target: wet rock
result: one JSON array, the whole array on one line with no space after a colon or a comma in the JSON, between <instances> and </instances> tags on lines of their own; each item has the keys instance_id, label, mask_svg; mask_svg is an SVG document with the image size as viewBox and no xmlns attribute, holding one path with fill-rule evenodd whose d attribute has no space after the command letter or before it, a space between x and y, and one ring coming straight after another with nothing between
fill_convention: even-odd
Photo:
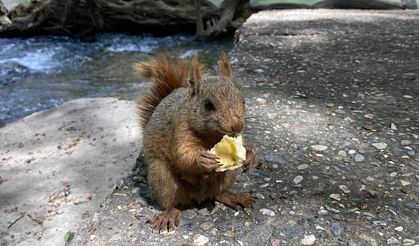
<instances>
[{"instance_id":1,"label":"wet rock","mask_svg":"<svg viewBox=\"0 0 419 246\"><path fill-rule=\"evenodd\" d=\"M312 145L311 148L317 151L324 151L328 149L328 147L324 145Z\"/></svg>"},{"instance_id":2,"label":"wet rock","mask_svg":"<svg viewBox=\"0 0 419 246\"><path fill-rule=\"evenodd\" d=\"M314 244L316 240L315 235L305 235L303 239L300 242L300 244L305 245L312 245Z\"/></svg>"},{"instance_id":3,"label":"wet rock","mask_svg":"<svg viewBox=\"0 0 419 246\"><path fill-rule=\"evenodd\" d=\"M385 143L379 142L381 143L373 143L372 146L374 146L376 149L381 150L386 148L387 146L387 144Z\"/></svg>"},{"instance_id":4,"label":"wet rock","mask_svg":"<svg viewBox=\"0 0 419 246\"><path fill-rule=\"evenodd\" d=\"M335 236L339 236L341 233L341 229L339 224L337 223L332 223L331 228L332 232Z\"/></svg>"},{"instance_id":5,"label":"wet rock","mask_svg":"<svg viewBox=\"0 0 419 246\"><path fill-rule=\"evenodd\" d=\"M319 215L323 216L328 214L328 211L324 209L320 209L318 212Z\"/></svg>"}]
</instances>

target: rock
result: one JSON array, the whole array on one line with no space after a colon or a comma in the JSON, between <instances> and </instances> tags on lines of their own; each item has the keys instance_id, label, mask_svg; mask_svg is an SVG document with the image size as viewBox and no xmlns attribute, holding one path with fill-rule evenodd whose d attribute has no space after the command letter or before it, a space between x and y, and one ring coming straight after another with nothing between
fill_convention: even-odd
<instances>
[{"instance_id":1,"label":"rock","mask_svg":"<svg viewBox=\"0 0 419 246\"><path fill-rule=\"evenodd\" d=\"M317 151L324 151L328 149L328 147L324 145L312 145L311 148Z\"/></svg>"},{"instance_id":2,"label":"rock","mask_svg":"<svg viewBox=\"0 0 419 246\"><path fill-rule=\"evenodd\" d=\"M271 210L264 208L263 208L259 210L262 214L263 215L264 215L273 216L271 217L275 216L275 213Z\"/></svg>"},{"instance_id":3,"label":"rock","mask_svg":"<svg viewBox=\"0 0 419 246\"><path fill-rule=\"evenodd\" d=\"M301 230L300 230L296 228L291 227L291 228L286 229L285 233L288 239L293 240L295 240L299 238L301 234Z\"/></svg>"},{"instance_id":4,"label":"rock","mask_svg":"<svg viewBox=\"0 0 419 246\"><path fill-rule=\"evenodd\" d=\"M273 165L274 167L274 165L278 167L278 165L282 167L284 167L286 163L285 159L279 155L277 154L270 153L265 155L264 156L264 160L268 162L274 163Z\"/></svg>"},{"instance_id":5,"label":"rock","mask_svg":"<svg viewBox=\"0 0 419 246\"><path fill-rule=\"evenodd\" d=\"M315 235L311 234L312 235L305 235L303 239L301 240L300 244L305 245L313 245L316 240Z\"/></svg>"},{"instance_id":6,"label":"rock","mask_svg":"<svg viewBox=\"0 0 419 246\"><path fill-rule=\"evenodd\" d=\"M201 224L200 223L200 228L204 230L205 231L209 230L209 229L213 228L214 224L215 223L210 222L206 221L208 222L205 222Z\"/></svg>"},{"instance_id":7,"label":"rock","mask_svg":"<svg viewBox=\"0 0 419 246\"><path fill-rule=\"evenodd\" d=\"M399 232L401 232L405 229L401 226L397 226L399 227L396 227L393 229Z\"/></svg>"},{"instance_id":8,"label":"rock","mask_svg":"<svg viewBox=\"0 0 419 246\"><path fill-rule=\"evenodd\" d=\"M387 144L385 143L379 142L381 143L373 143L372 146L374 146L376 149L381 150L386 148L387 146Z\"/></svg>"},{"instance_id":9,"label":"rock","mask_svg":"<svg viewBox=\"0 0 419 246\"><path fill-rule=\"evenodd\" d=\"M341 233L341 229L339 224L337 223L332 223L331 228L332 232L335 236L339 236Z\"/></svg>"},{"instance_id":10,"label":"rock","mask_svg":"<svg viewBox=\"0 0 419 246\"><path fill-rule=\"evenodd\" d=\"M310 166L307 164L304 164L297 166L298 171L299 170L303 170L308 168Z\"/></svg>"},{"instance_id":11,"label":"rock","mask_svg":"<svg viewBox=\"0 0 419 246\"><path fill-rule=\"evenodd\" d=\"M400 244L399 240L395 239L397 238L392 237L388 239L387 240L387 244Z\"/></svg>"},{"instance_id":12,"label":"rock","mask_svg":"<svg viewBox=\"0 0 419 246\"><path fill-rule=\"evenodd\" d=\"M350 191L346 185L340 185L339 188L345 193L350 193Z\"/></svg>"},{"instance_id":13,"label":"rock","mask_svg":"<svg viewBox=\"0 0 419 246\"><path fill-rule=\"evenodd\" d=\"M328 214L328 211L324 209L320 209L318 212L319 215L323 216Z\"/></svg>"},{"instance_id":14,"label":"rock","mask_svg":"<svg viewBox=\"0 0 419 246\"><path fill-rule=\"evenodd\" d=\"M397 130L397 128L395 124L393 123L390 124L390 129L393 130Z\"/></svg>"},{"instance_id":15,"label":"rock","mask_svg":"<svg viewBox=\"0 0 419 246\"><path fill-rule=\"evenodd\" d=\"M359 237L364 240L372 246L376 246L378 245L376 240L373 238L365 234L360 234Z\"/></svg>"},{"instance_id":16,"label":"rock","mask_svg":"<svg viewBox=\"0 0 419 246\"><path fill-rule=\"evenodd\" d=\"M360 154L356 154L354 157L354 161L357 162L361 162L365 160L365 157L364 156Z\"/></svg>"},{"instance_id":17,"label":"rock","mask_svg":"<svg viewBox=\"0 0 419 246\"><path fill-rule=\"evenodd\" d=\"M348 151L349 155L353 155L357 152L355 150L351 149Z\"/></svg>"},{"instance_id":18,"label":"rock","mask_svg":"<svg viewBox=\"0 0 419 246\"><path fill-rule=\"evenodd\" d=\"M403 186L407 186L411 184L410 182L404 180L400 180L401 185Z\"/></svg>"},{"instance_id":19,"label":"rock","mask_svg":"<svg viewBox=\"0 0 419 246\"><path fill-rule=\"evenodd\" d=\"M260 69L258 69L253 70L257 73L264 73L264 70L259 68Z\"/></svg>"},{"instance_id":20,"label":"rock","mask_svg":"<svg viewBox=\"0 0 419 246\"><path fill-rule=\"evenodd\" d=\"M403 145L410 145L411 143L411 141L407 140L402 140L401 143Z\"/></svg>"},{"instance_id":21,"label":"rock","mask_svg":"<svg viewBox=\"0 0 419 246\"><path fill-rule=\"evenodd\" d=\"M369 176L365 179L370 182L374 182L375 180L375 178L370 176Z\"/></svg>"},{"instance_id":22,"label":"rock","mask_svg":"<svg viewBox=\"0 0 419 246\"><path fill-rule=\"evenodd\" d=\"M343 157L341 158L346 158L347 156L346 152L343 150L339 150L338 152L338 156Z\"/></svg>"},{"instance_id":23,"label":"rock","mask_svg":"<svg viewBox=\"0 0 419 246\"><path fill-rule=\"evenodd\" d=\"M403 239L403 245L405 246L414 245L415 244L415 240L409 239Z\"/></svg>"},{"instance_id":24,"label":"rock","mask_svg":"<svg viewBox=\"0 0 419 246\"><path fill-rule=\"evenodd\" d=\"M372 222L374 223L372 224L382 226L387 226L387 222L383 220L377 220Z\"/></svg>"},{"instance_id":25,"label":"rock","mask_svg":"<svg viewBox=\"0 0 419 246\"><path fill-rule=\"evenodd\" d=\"M192 245L196 246L200 246L204 245L209 242L208 236L207 238L206 236L199 234L195 235L194 235L192 239Z\"/></svg>"},{"instance_id":26,"label":"rock","mask_svg":"<svg viewBox=\"0 0 419 246\"><path fill-rule=\"evenodd\" d=\"M300 176L296 176L293 180L293 181L295 184L299 184L303 179L303 177L299 175Z\"/></svg>"},{"instance_id":27,"label":"rock","mask_svg":"<svg viewBox=\"0 0 419 246\"><path fill-rule=\"evenodd\" d=\"M329 196L332 200L333 199L337 201L340 201L341 199L341 198L340 194L332 194Z\"/></svg>"}]
</instances>

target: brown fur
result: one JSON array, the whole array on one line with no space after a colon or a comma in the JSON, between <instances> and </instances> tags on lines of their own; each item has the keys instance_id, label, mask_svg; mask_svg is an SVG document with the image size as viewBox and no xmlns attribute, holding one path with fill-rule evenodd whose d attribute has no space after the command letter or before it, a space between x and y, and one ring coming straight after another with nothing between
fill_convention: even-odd
<instances>
[{"instance_id":1,"label":"brown fur","mask_svg":"<svg viewBox=\"0 0 419 246\"><path fill-rule=\"evenodd\" d=\"M135 65L136 70L137 70L142 78L150 80L149 92L144 95L138 104L139 113L141 121L141 127L145 127L155 108L160 102L165 97L177 88L184 87L191 66L185 61L176 62L167 55L161 54L155 57L147 59L147 61L141 62Z\"/></svg>"},{"instance_id":2,"label":"brown fur","mask_svg":"<svg viewBox=\"0 0 419 246\"><path fill-rule=\"evenodd\" d=\"M143 128L144 153L148 166L148 182L151 190L152 196L167 212L149 221L155 227L161 229L167 225L162 220L169 222L174 220L167 211L189 205L195 202L199 203L207 199L214 199L221 194L223 194L221 201L235 202L240 205L247 204L242 200L249 200L248 196L238 200L226 191L232 186L237 175L237 171L216 172L207 170L200 165L202 158L202 153L213 147L226 134L239 134L244 126L244 101L242 93L233 83L231 68L227 56L221 56L219 70L220 76L210 77L202 75L201 67L195 57L191 62L183 60L174 60L165 56L157 56L137 65L141 74L151 78L151 90L139 102L138 106ZM207 110L204 105L206 100L212 100L216 110Z\"/></svg>"}]
</instances>

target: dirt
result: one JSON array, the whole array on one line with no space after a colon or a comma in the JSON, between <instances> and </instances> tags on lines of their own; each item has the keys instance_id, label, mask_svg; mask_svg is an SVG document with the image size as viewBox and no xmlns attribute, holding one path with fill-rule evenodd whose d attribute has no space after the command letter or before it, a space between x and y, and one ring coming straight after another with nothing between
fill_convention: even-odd
<instances>
[{"instance_id":1,"label":"dirt","mask_svg":"<svg viewBox=\"0 0 419 246\"><path fill-rule=\"evenodd\" d=\"M73 245L313 245L417 245L419 241L418 227L419 221L419 156L417 152L419 128L419 28L419 11L289 10L261 12L252 16L239 31L237 44L231 53L235 74L246 95L247 119L245 139L258 149L259 166L241 175L234 189L252 191L258 198L254 208L235 211L215 202L183 211L183 219L178 229L171 233L153 231L144 221L159 210L150 203L144 173L143 161L138 161L137 171L119 183L119 187L106 200L90 222L77 233Z\"/></svg>"}]
</instances>

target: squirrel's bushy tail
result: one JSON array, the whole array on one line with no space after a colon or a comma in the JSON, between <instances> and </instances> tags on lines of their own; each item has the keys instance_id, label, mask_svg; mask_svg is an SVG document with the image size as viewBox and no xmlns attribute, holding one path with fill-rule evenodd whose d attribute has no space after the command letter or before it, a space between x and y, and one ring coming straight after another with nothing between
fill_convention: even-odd
<instances>
[{"instance_id":1,"label":"squirrel's bushy tail","mask_svg":"<svg viewBox=\"0 0 419 246\"><path fill-rule=\"evenodd\" d=\"M181 87L185 87L190 70L190 64L185 60L176 60L170 57L166 54L162 54L149 58L148 59L135 65L136 70L137 70L142 78L150 80L150 85L147 92L144 93L140 99L137 105L139 112L140 120L140 124L143 129L147 124L153 112L162 99L169 95L174 90Z\"/></svg>"}]
</instances>

